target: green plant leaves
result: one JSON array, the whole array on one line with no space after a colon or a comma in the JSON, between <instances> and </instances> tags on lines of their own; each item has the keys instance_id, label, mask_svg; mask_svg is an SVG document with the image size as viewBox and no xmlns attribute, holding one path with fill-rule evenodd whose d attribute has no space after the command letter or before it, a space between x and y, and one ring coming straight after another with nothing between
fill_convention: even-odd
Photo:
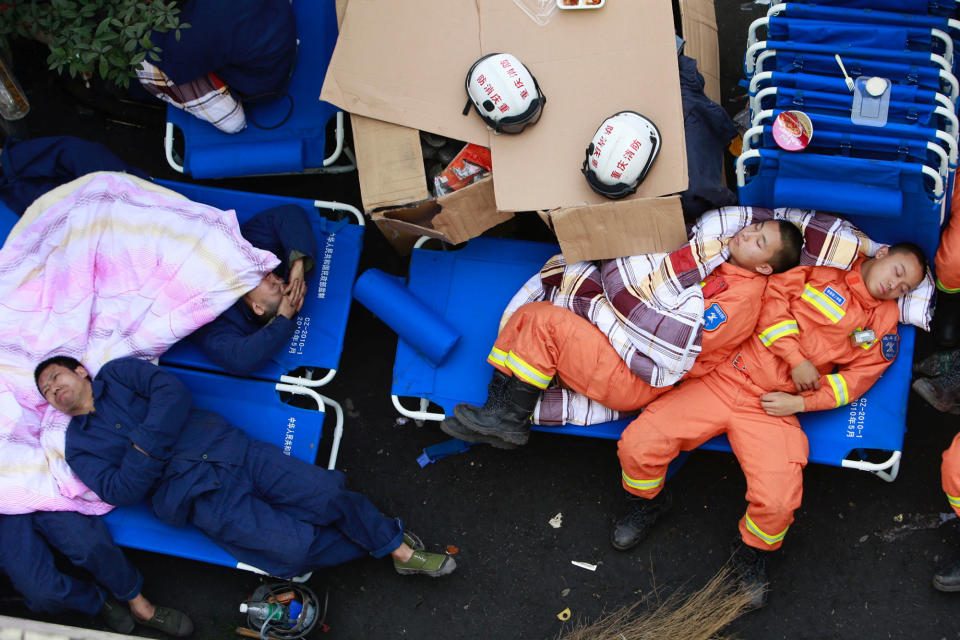
<instances>
[{"instance_id":1,"label":"green plant leaves","mask_svg":"<svg viewBox=\"0 0 960 640\"><path fill-rule=\"evenodd\" d=\"M47 44L50 51L46 61L50 69L71 75L95 73L107 80L123 86L128 82L136 67L147 58L158 62L160 49L150 40L153 32L164 33L172 29L178 41L181 29L190 28L189 24L179 22L177 2L162 0L22 0L8 6L0 23L0 44L13 35L37 39Z\"/></svg>"}]
</instances>

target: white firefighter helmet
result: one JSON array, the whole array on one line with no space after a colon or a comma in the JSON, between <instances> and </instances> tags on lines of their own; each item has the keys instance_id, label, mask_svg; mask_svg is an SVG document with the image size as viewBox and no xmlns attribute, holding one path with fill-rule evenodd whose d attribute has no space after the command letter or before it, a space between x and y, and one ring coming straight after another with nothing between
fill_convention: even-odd
<instances>
[{"instance_id":1,"label":"white firefighter helmet","mask_svg":"<svg viewBox=\"0 0 960 640\"><path fill-rule=\"evenodd\" d=\"M602 195L614 199L621 198L634 193L646 176L657 156L661 145L661 139L658 129L649 119L633 111L621 111L609 117L600 125L587 149L582 169L591 188Z\"/></svg>"},{"instance_id":2,"label":"white firefighter helmet","mask_svg":"<svg viewBox=\"0 0 960 640\"><path fill-rule=\"evenodd\" d=\"M520 133L523 129L539 120L546 100L532 74L514 55L502 53L494 53L483 57L473 64L466 76L465 85L469 100L462 113L468 114L471 103L485 123L497 133Z\"/></svg>"}]
</instances>

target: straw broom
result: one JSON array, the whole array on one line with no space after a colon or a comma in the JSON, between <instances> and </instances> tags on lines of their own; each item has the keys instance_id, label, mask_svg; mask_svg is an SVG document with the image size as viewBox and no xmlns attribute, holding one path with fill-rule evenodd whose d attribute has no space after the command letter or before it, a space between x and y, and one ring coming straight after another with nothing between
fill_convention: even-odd
<instances>
[{"instance_id":1,"label":"straw broom","mask_svg":"<svg viewBox=\"0 0 960 640\"><path fill-rule=\"evenodd\" d=\"M581 622L558 640L734 640L722 632L731 622L750 609L750 596L739 590L728 566L725 566L700 589L687 597L683 597L678 593L673 594L653 609L640 613L635 610L648 603L650 597L616 610L585 626Z\"/></svg>"}]
</instances>

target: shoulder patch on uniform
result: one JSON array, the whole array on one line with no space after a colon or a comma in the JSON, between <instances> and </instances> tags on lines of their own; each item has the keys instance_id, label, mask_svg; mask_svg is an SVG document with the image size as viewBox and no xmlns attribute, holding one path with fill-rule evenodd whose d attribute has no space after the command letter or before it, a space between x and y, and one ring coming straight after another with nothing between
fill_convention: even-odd
<instances>
[{"instance_id":1,"label":"shoulder patch on uniform","mask_svg":"<svg viewBox=\"0 0 960 640\"><path fill-rule=\"evenodd\" d=\"M886 360L891 361L897 357L899 349L899 336L896 334L886 334L881 339L881 351L883 356Z\"/></svg>"},{"instance_id":2,"label":"shoulder patch on uniform","mask_svg":"<svg viewBox=\"0 0 960 640\"><path fill-rule=\"evenodd\" d=\"M705 310L704 315L704 330L709 331L714 331L722 324L727 321L728 317L718 302L713 302L710 307Z\"/></svg>"},{"instance_id":3,"label":"shoulder patch on uniform","mask_svg":"<svg viewBox=\"0 0 960 640\"><path fill-rule=\"evenodd\" d=\"M835 290L831 287L827 287L824 291L824 295L829 298L838 305L842 307L845 302L845 298L841 295Z\"/></svg>"}]
</instances>

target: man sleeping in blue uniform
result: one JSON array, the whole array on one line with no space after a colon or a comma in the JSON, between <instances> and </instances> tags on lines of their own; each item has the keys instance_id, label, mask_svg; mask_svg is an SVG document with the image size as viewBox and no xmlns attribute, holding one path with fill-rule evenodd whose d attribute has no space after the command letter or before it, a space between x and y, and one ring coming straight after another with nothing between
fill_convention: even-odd
<instances>
[{"instance_id":1,"label":"man sleeping in blue uniform","mask_svg":"<svg viewBox=\"0 0 960 640\"><path fill-rule=\"evenodd\" d=\"M39 391L54 408L72 417L66 433L66 460L78 477L103 500L117 506L131 505L149 497L156 517L178 527L190 522L237 559L279 577L290 577L369 555L380 558L391 554L397 573L439 576L451 573L456 567L454 559L444 554L426 552L417 537L404 531L401 520L383 516L365 496L345 489L343 472L324 469L284 454L277 446L252 440L217 413L192 408L191 394L175 375L148 362L126 357L106 363L93 380L80 362L62 355L41 362L34 372Z\"/></svg>"},{"instance_id":2,"label":"man sleeping in blue uniform","mask_svg":"<svg viewBox=\"0 0 960 640\"><path fill-rule=\"evenodd\" d=\"M212 322L202 327L191 337L203 350L209 359L228 372L237 375L247 375L263 367L287 345L297 327L296 316L302 307L306 291L305 276L315 265L318 250L313 230L303 209L295 205L285 205L260 212L240 227L241 234L255 247L272 252L282 262L275 271L264 278L258 286L246 294L231 307Z\"/></svg>"},{"instance_id":3,"label":"man sleeping in blue uniform","mask_svg":"<svg viewBox=\"0 0 960 640\"><path fill-rule=\"evenodd\" d=\"M7 574L15 589L23 595L26 606L34 612L58 613L66 611L78 611L99 617L116 633L129 634L135 629L135 622L180 637L192 634L193 626L191 620L179 611L154 605L142 595L143 577L114 542L108 530L99 517L64 511L0 515L0 571ZM58 568L56 554L62 555L74 565L89 573L89 579L66 574ZM129 610L122 606L117 600L128 601Z\"/></svg>"}]
</instances>

